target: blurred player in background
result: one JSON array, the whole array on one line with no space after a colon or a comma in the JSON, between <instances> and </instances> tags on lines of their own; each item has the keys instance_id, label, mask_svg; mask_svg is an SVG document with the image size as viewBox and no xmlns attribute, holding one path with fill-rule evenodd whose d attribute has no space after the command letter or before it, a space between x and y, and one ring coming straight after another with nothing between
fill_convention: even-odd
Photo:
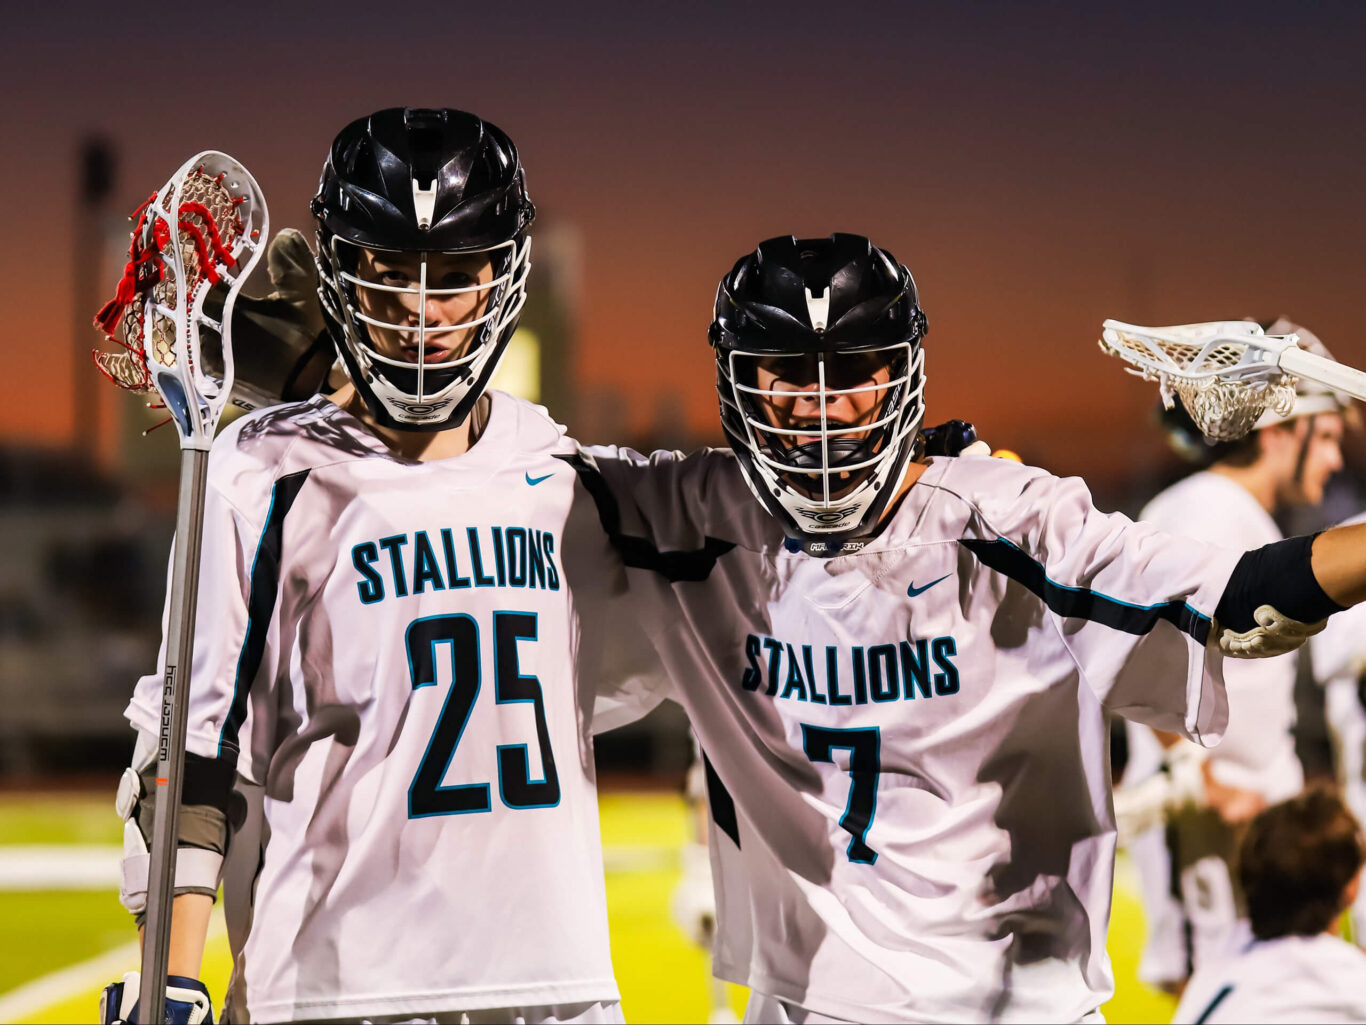
<instances>
[{"instance_id":1,"label":"blurred player in background","mask_svg":"<svg viewBox=\"0 0 1366 1025\"><path fill-rule=\"evenodd\" d=\"M1116 802L1121 832L1139 871L1148 930L1139 975L1146 982L1176 993L1195 967L1246 937L1246 925L1231 869L1238 827L1267 805L1295 795L1305 783L1294 741L1296 656L1231 664L1224 670L1230 696L1229 724L1222 743L1209 751L1172 733L1156 733L1140 723L1129 722L1129 763ZM1161 415L1179 453L1204 468L1167 488L1148 503L1139 518L1166 532L1232 548L1249 549L1279 541L1282 535L1271 515L1292 505L1319 505L1328 478L1342 467L1340 445L1348 403L1345 397L1313 382L1300 381L1293 408L1284 416L1269 410L1246 437L1237 442L1207 443L1180 403ZM1312 333L1283 319L1262 326L1273 334L1299 333L1302 345L1324 356L1328 351Z\"/></svg>"},{"instance_id":2,"label":"blurred player in background","mask_svg":"<svg viewBox=\"0 0 1366 1025\"><path fill-rule=\"evenodd\" d=\"M1316 787L1261 812L1249 824L1238 851L1237 870L1241 891L1245 894L1252 935L1234 954L1197 967L1173 1019L1177 1023L1302 1022L1366 1022L1366 954L1338 938L1338 925L1343 911L1360 891L1366 848L1360 825L1333 791Z\"/></svg>"},{"instance_id":3,"label":"blurred player in background","mask_svg":"<svg viewBox=\"0 0 1366 1025\"><path fill-rule=\"evenodd\" d=\"M1359 822L1366 821L1366 610L1355 608L1333 618L1322 632L1311 639L1314 674L1324 688L1325 714L1332 744L1336 780L1344 800ZM1351 911L1352 940L1366 948L1366 894L1359 890ZM1366 521L1364 514L1347 522L1355 523Z\"/></svg>"},{"instance_id":4,"label":"blurred player in background","mask_svg":"<svg viewBox=\"0 0 1366 1025\"><path fill-rule=\"evenodd\" d=\"M225 1011L230 1021L346 1020L621 1021L610 960L590 723L609 621L616 655L626 650L632 621L608 612L623 577L592 504L563 458L576 448L541 408L486 387L509 341L525 298L533 211L514 144L498 127L459 110L388 109L348 125L333 142L314 203L325 314L350 382L342 391L264 410L234 422L214 442L208 483L171 954L171 1000L204 1018L209 998L196 978L224 854L233 865L224 895L236 968ZM145 904L161 675L143 678L126 714L138 733L137 755L119 790L126 835L122 900L135 913ZM133 977L108 992L104 1020L128 1016L137 993ZM242 792L259 797L260 837L243 823Z\"/></svg>"},{"instance_id":5,"label":"blurred player in background","mask_svg":"<svg viewBox=\"0 0 1366 1025\"><path fill-rule=\"evenodd\" d=\"M1350 529L1243 553L1170 536L1095 509L1083 484L1000 459L923 458L916 430L923 414L923 316L909 271L863 236L769 239L722 280L711 331L723 425L735 452L649 457L605 449L579 465L631 570L632 587L707 756L719 976L752 987L746 1021L1093 1021L1114 989L1104 944L1113 882L1114 824L1109 785L1107 716L1115 712L1209 744L1220 738L1227 715L1218 647L1270 655L1302 642L1308 624L1366 596L1366 531ZM1253 611L1275 605L1265 626Z\"/></svg>"}]
</instances>

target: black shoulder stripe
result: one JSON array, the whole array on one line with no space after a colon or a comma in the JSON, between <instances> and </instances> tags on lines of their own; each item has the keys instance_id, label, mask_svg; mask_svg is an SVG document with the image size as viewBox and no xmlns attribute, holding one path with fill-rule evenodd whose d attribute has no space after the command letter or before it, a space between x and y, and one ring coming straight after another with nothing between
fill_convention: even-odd
<instances>
[{"instance_id":1,"label":"black shoulder stripe","mask_svg":"<svg viewBox=\"0 0 1366 1025\"><path fill-rule=\"evenodd\" d=\"M960 539L959 543L973 553L982 564L1019 582L1042 600L1053 611L1061 616L1083 618L1128 633L1139 635L1149 633L1159 621L1169 622L1203 645L1208 639L1211 620L1180 599L1144 606L1125 602L1086 588L1078 588L1060 584L1048 578L1040 564L1015 545L1003 538L990 541L979 539Z\"/></svg>"},{"instance_id":2,"label":"black shoulder stripe","mask_svg":"<svg viewBox=\"0 0 1366 1025\"><path fill-rule=\"evenodd\" d=\"M264 654L267 629L277 601L284 521L311 470L303 470L277 479L272 492L271 503L258 545L249 585L247 628L235 675L234 696L220 735L219 758L231 754L235 764L240 729L245 720L250 686L258 671Z\"/></svg>"},{"instance_id":3,"label":"black shoulder stripe","mask_svg":"<svg viewBox=\"0 0 1366 1025\"><path fill-rule=\"evenodd\" d=\"M1205 1025L1214 1012L1227 997L1232 993L1234 987L1231 984L1223 986L1196 1020L1196 1025Z\"/></svg>"},{"instance_id":4,"label":"black shoulder stripe","mask_svg":"<svg viewBox=\"0 0 1366 1025\"><path fill-rule=\"evenodd\" d=\"M648 539L622 534L619 506L592 458L582 452L558 456L572 467L595 503L603 529L627 566L656 572L671 582L686 581L701 581L707 579L719 558L735 547L734 543L707 536L703 548L689 551L661 551Z\"/></svg>"},{"instance_id":5,"label":"black shoulder stripe","mask_svg":"<svg viewBox=\"0 0 1366 1025\"><path fill-rule=\"evenodd\" d=\"M733 840L737 848L741 847L738 827L738 820L733 799L715 771L709 760L704 753L703 760L708 801L712 819L718 828Z\"/></svg>"}]
</instances>

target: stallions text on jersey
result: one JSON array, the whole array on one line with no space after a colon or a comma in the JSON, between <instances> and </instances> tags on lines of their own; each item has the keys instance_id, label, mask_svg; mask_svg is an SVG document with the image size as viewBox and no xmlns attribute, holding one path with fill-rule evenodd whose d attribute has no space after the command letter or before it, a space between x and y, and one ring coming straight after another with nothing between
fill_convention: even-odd
<instances>
[{"instance_id":1,"label":"stallions text on jersey","mask_svg":"<svg viewBox=\"0 0 1366 1025\"><path fill-rule=\"evenodd\" d=\"M1114 991L1105 947L1115 843L1108 760L1108 713L1126 715L1207 743L1216 742L1228 717L1216 647L1206 648L1212 612L1239 555L1166 536L1122 516L1097 512L1083 484L995 458L935 458L875 538L859 551L824 560L788 550L778 526L754 501L729 453L650 457L604 448L583 465L626 556L633 596L657 626L654 639L708 759L718 919L715 959L720 976L824 1015L857 1021L1069 1021L1093 1013Z\"/></svg>"},{"instance_id":2,"label":"stallions text on jersey","mask_svg":"<svg viewBox=\"0 0 1366 1025\"><path fill-rule=\"evenodd\" d=\"M235 953L234 1020L310 1020L618 1000L610 962L591 738L587 730L614 588L624 587L619 561L606 542L594 504L562 457L576 449L540 408L495 391L487 428L473 447L458 458L416 463L395 455L349 414L322 398L258 412L231 425L214 445L209 478L188 735L188 750L203 757L236 756L238 773L264 788L265 842L258 850L228 849L257 867L253 893L226 893L227 910L249 899L253 918L245 944ZM141 680L127 717L144 734L157 733L161 679ZM630 623L612 625L621 650Z\"/></svg>"}]
</instances>

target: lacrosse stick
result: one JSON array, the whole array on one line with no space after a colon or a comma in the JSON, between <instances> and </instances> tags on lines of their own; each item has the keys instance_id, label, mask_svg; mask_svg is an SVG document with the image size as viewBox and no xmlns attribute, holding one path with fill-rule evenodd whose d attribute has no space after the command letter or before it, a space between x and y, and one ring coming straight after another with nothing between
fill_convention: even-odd
<instances>
[{"instance_id":1,"label":"lacrosse stick","mask_svg":"<svg viewBox=\"0 0 1366 1025\"><path fill-rule=\"evenodd\" d=\"M139 1020L159 1023L164 1009L179 814L187 729L187 705L192 659L208 450L221 415L231 395L234 371L230 326L237 293L260 255L269 230L265 198L251 174L233 158L214 150L194 156L137 212L129 262L115 296L98 314L95 321L123 351L95 354L96 363L111 381L131 391L158 392L179 432L181 455L179 498L170 593L156 777L158 793L151 841ZM223 281L229 288L215 319L204 308L210 289ZM209 347L216 349L214 361L206 357Z\"/></svg>"},{"instance_id":2,"label":"lacrosse stick","mask_svg":"<svg viewBox=\"0 0 1366 1025\"><path fill-rule=\"evenodd\" d=\"M1366 399L1366 373L1301 348L1298 334L1268 335L1253 321L1232 321L1149 328L1106 319L1099 347L1129 364L1129 372L1158 384L1165 407L1172 408L1176 395L1205 436L1216 441L1233 441L1246 435L1268 409L1285 417L1295 403L1295 378L1304 378L1358 399Z\"/></svg>"}]
</instances>

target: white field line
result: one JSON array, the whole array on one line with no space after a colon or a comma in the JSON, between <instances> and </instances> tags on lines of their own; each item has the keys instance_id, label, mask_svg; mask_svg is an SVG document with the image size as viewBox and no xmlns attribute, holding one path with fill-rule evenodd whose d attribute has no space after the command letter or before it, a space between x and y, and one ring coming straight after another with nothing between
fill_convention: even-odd
<instances>
[{"instance_id":1,"label":"white field line","mask_svg":"<svg viewBox=\"0 0 1366 1025\"><path fill-rule=\"evenodd\" d=\"M0 1022L13 1022L33 1016L54 1005L81 993L98 989L106 984L118 981L124 972L136 969L140 959L139 944L135 940L90 959L42 976L0 996ZM214 942L227 931L221 913L215 908L208 934L208 942ZM97 1010L93 1002L90 1011L92 1019Z\"/></svg>"},{"instance_id":2,"label":"white field line","mask_svg":"<svg viewBox=\"0 0 1366 1025\"><path fill-rule=\"evenodd\" d=\"M114 845L0 845L0 891L31 890L53 890L118 889L120 883L122 848Z\"/></svg>"},{"instance_id":3,"label":"white field line","mask_svg":"<svg viewBox=\"0 0 1366 1025\"><path fill-rule=\"evenodd\" d=\"M120 881L122 849L111 845L14 845L0 847L0 891L45 890L118 889ZM625 873L672 870L679 866L678 850L671 845L612 845L603 849L605 871Z\"/></svg>"},{"instance_id":4,"label":"white field line","mask_svg":"<svg viewBox=\"0 0 1366 1025\"><path fill-rule=\"evenodd\" d=\"M115 889L119 888L121 848L113 846L57 846L21 845L0 848L0 890L81 889ZM0 995L0 1022L12 1022L35 1015L74 995L117 981L123 973L136 967L141 956L136 940L85 961L62 968ZM679 862L677 849L667 845L623 845L604 848L605 870L610 873L631 873L677 869ZM216 906L209 934L210 943L227 932L220 912Z\"/></svg>"}]
</instances>

